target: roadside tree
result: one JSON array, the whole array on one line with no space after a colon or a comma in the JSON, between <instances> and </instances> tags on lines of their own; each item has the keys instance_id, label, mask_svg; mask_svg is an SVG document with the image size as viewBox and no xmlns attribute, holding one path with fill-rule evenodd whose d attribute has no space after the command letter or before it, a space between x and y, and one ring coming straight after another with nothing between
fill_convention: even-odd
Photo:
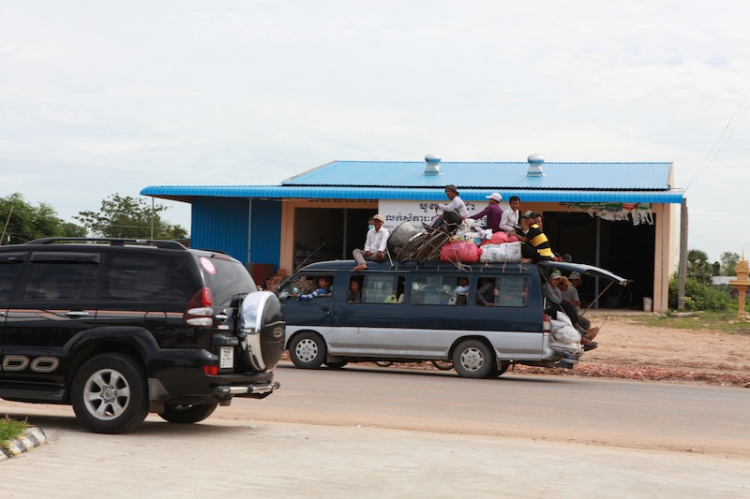
<instances>
[{"instance_id":1,"label":"roadside tree","mask_svg":"<svg viewBox=\"0 0 750 499\"><path fill-rule=\"evenodd\" d=\"M0 230L2 234L0 244L13 244L24 243L36 239L46 237L68 237L85 236L86 228L61 220L54 209L45 203L41 203L35 207L25 201L20 193L15 193L0 199Z\"/></svg>"},{"instance_id":2,"label":"roadside tree","mask_svg":"<svg viewBox=\"0 0 750 499\"><path fill-rule=\"evenodd\" d=\"M101 206L98 212L90 211L83 211L73 218L80 221L94 235L100 237L146 239L151 237L153 224L153 239L181 239L186 237L188 231L179 225L171 225L162 221L160 214L169 208L159 204L152 206L143 199L138 199L128 196L123 197L118 194L114 194L101 201Z\"/></svg>"}]
</instances>

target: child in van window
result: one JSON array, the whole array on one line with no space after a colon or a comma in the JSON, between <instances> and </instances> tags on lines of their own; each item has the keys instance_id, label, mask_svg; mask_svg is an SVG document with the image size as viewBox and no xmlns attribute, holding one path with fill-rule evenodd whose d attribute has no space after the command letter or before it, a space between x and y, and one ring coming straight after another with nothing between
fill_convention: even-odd
<instances>
[{"instance_id":1,"label":"child in van window","mask_svg":"<svg viewBox=\"0 0 750 499\"><path fill-rule=\"evenodd\" d=\"M318 277L318 287L310 293L306 294L298 294L298 300L303 301L309 301L317 297L330 294L331 279L328 277Z\"/></svg>"},{"instance_id":2,"label":"child in van window","mask_svg":"<svg viewBox=\"0 0 750 499\"><path fill-rule=\"evenodd\" d=\"M468 278L464 277L458 277L458 286L454 289L453 294L453 300L451 300L451 304L460 305L466 305L467 303L469 291L469 282Z\"/></svg>"},{"instance_id":3,"label":"child in van window","mask_svg":"<svg viewBox=\"0 0 750 499\"><path fill-rule=\"evenodd\" d=\"M477 294L476 299L478 304L488 306L494 306L495 294L495 289L494 280L490 278L483 278L479 280Z\"/></svg>"},{"instance_id":4,"label":"child in van window","mask_svg":"<svg viewBox=\"0 0 750 499\"><path fill-rule=\"evenodd\" d=\"M347 299L348 303L357 303L361 302L361 293L360 284L358 280L352 278L350 285L347 295Z\"/></svg>"}]
</instances>

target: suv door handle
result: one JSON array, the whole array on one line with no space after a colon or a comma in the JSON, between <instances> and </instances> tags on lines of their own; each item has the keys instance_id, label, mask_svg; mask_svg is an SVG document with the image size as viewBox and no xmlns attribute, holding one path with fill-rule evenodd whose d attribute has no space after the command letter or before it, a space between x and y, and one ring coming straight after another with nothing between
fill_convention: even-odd
<instances>
[{"instance_id":1,"label":"suv door handle","mask_svg":"<svg viewBox=\"0 0 750 499\"><path fill-rule=\"evenodd\" d=\"M220 313L215 316L215 318L218 320L222 322L226 322L228 319L229 318L227 314L225 313Z\"/></svg>"},{"instance_id":2,"label":"suv door handle","mask_svg":"<svg viewBox=\"0 0 750 499\"><path fill-rule=\"evenodd\" d=\"M65 315L72 318L75 317L84 317L90 315L89 312L85 311L70 311L65 313Z\"/></svg>"}]
</instances>

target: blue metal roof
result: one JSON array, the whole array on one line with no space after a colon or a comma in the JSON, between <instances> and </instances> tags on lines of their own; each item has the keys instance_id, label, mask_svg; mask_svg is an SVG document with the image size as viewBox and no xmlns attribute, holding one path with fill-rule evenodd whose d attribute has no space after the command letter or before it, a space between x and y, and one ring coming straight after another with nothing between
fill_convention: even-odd
<instances>
[{"instance_id":1,"label":"blue metal roof","mask_svg":"<svg viewBox=\"0 0 750 499\"><path fill-rule=\"evenodd\" d=\"M193 197L289 198L312 199L389 200L429 200L444 199L443 184L437 187L417 189L413 188L329 187L267 186L150 186L143 189L139 194L191 203ZM506 200L512 195L517 195L525 202L623 202L680 204L683 198L683 190L653 191L598 190L594 191L576 190L475 189L468 189L459 187L461 198L467 201L484 201L493 192L499 192Z\"/></svg>"},{"instance_id":2,"label":"blue metal roof","mask_svg":"<svg viewBox=\"0 0 750 499\"><path fill-rule=\"evenodd\" d=\"M428 200L443 199L443 186L455 183L465 201L483 201L493 192L498 192L506 199L515 194L526 202L627 202L680 204L683 199L684 191L672 189L669 183L672 164L664 162L614 163L542 163L543 176L528 176L529 162L440 162L440 175L426 175L425 162L335 161L283 181L281 185L231 186L150 186L143 189L140 194L161 198L189 202L195 197L287 198L373 200Z\"/></svg>"},{"instance_id":3,"label":"blue metal roof","mask_svg":"<svg viewBox=\"0 0 750 499\"><path fill-rule=\"evenodd\" d=\"M611 190L670 190L669 179L672 163L664 162L606 163L556 162L542 163L544 176L528 176L529 162L439 162L441 175L426 175L424 162L354 161L335 161L282 181L282 185L295 186L403 187L442 187L448 184L454 184L460 188L522 189Z\"/></svg>"}]
</instances>

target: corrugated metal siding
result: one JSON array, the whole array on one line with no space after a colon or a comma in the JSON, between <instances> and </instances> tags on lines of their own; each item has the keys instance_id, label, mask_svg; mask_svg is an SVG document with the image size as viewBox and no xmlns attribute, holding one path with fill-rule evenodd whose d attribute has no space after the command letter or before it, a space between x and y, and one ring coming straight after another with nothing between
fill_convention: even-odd
<instances>
[{"instance_id":1,"label":"corrugated metal siding","mask_svg":"<svg viewBox=\"0 0 750 499\"><path fill-rule=\"evenodd\" d=\"M248 260L249 210L249 200L238 198L201 197L193 199L191 222L191 231L192 235L191 246L195 248L222 250L245 264Z\"/></svg>"},{"instance_id":2,"label":"corrugated metal siding","mask_svg":"<svg viewBox=\"0 0 750 499\"><path fill-rule=\"evenodd\" d=\"M257 263L272 263L279 268L280 251L279 242L281 238L281 228L282 206L280 201L254 199L251 206L250 261Z\"/></svg>"}]
</instances>

